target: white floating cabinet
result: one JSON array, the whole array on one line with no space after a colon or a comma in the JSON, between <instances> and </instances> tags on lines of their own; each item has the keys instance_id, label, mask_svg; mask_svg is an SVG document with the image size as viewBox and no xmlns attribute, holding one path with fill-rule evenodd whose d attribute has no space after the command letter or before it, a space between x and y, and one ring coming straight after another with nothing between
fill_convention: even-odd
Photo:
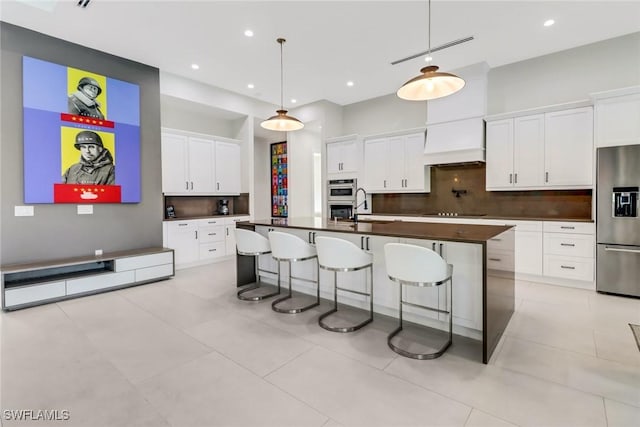
<instances>
[{"instance_id":1,"label":"white floating cabinet","mask_svg":"<svg viewBox=\"0 0 640 427\"><path fill-rule=\"evenodd\" d=\"M604 92L596 93L591 95L594 100L594 121L595 143L596 147L614 146L640 144L640 86L627 88Z\"/></svg>"},{"instance_id":2,"label":"white floating cabinet","mask_svg":"<svg viewBox=\"0 0 640 427\"><path fill-rule=\"evenodd\" d=\"M357 176L361 166L362 150L361 146L362 142L355 134L348 136L328 139L326 143L326 171L328 179L337 178L344 174Z\"/></svg>"}]
</instances>

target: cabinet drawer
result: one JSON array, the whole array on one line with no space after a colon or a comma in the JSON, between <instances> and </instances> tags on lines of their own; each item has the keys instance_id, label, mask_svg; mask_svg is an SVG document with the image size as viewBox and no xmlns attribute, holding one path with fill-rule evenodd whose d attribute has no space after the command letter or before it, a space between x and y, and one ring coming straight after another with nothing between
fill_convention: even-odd
<instances>
[{"instance_id":1,"label":"cabinet drawer","mask_svg":"<svg viewBox=\"0 0 640 427\"><path fill-rule=\"evenodd\" d=\"M225 255L225 242L223 241L221 242L217 242L201 244L199 248L199 258L202 260L220 257Z\"/></svg>"},{"instance_id":2,"label":"cabinet drawer","mask_svg":"<svg viewBox=\"0 0 640 427\"><path fill-rule=\"evenodd\" d=\"M174 271L173 264L166 264L139 269L135 271L135 282L142 282L155 279L169 277L174 275Z\"/></svg>"},{"instance_id":3,"label":"cabinet drawer","mask_svg":"<svg viewBox=\"0 0 640 427\"><path fill-rule=\"evenodd\" d=\"M595 234L595 224L588 222L567 222L545 221L543 224L543 228L544 232L566 233L579 234Z\"/></svg>"},{"instance_id":4,"label":"cabinet drawer","mask_svg":"<svg viewBox=\"0 0 640 427\"><path fill-rule=\"evenodd\" d=\"M197 225L196 221L168 221L167 228L170 234L172 232L189 231L194 231L197 229Z\"/></svg>"},{"instance_id":5,"label":"cabinet drawer","mask_svg":"<svg viewBox=\"0 0 640 427\"><path fill-rule=\"evenodd\" d=\"M65 281L59 282L51 282L46 284L20 287L5 290L4 299L4 303L6 307L10 307L29 303L31 302L42 301L54 298L65 297Z\"/></svg>"},{"instance_id":6,"label":"cabinet drawer","mask_svg":"<svg viewBox=\"0 0 640 427\"><path fill-rule=\"evenodd\" d=\"M213 226L217 226L224 225L226 218L218 218L216 219L204 219L198 220L198 225L201 227Z\"/></svg>"},{"instance_id":7,"label":"cabinet drawer","mask_svg":"<svg viewBox=\"0 0 640 427\"><path fill-rule=\"evenodd\" d=\"M487 252L487 268L493 270L514 271L515 260L513 252L509 251L496 250L492 250Z\"/></svg>"},{"instance_id":8,"label":"cabinet drawer","mask_svg":"<svg viewBox=\"0 0 640 427\"><path fill-rule=\"evenodd\" d=\"M135 256L115 260L115 271L117 272L131 270L148 267L165 264L169 264L173 263L173 252L164 252L160 253L141 256Z\"/></svg>"},{"instance_id":9,"label":"cabinet drawer","mask_svg":"<svg viewBox=\"0 0 640 427\"><path fill-rule=\"evenodd\" d=\"M512 232L506 232L492 238L487 241L487 249L489 253L490 253L496 250L509 251L513 251L515 242L515 232L511 231Z\"/></svg>"},{"instance_id":10,"label":"cabinet drawer","mask_svg":"<svg viewBox=\"0 0 640 427\"><path fill-rule=\"evenodd\" d=\"M224 225L219 225L217 226L212 226L200 227L198 231L198 238L200 243L208 243L222 241L225 239L225 229Z\"/></svg>"},{"instance_id":11,"label":"cabinet drawer","mask_svg":"<svg viewBox=\"0 0 640 427\"><path fill-rule=\"evenodd\" d=\"M66 281L66 291L67 295L71 295L103 289L118 286L134 283L135 279L135 275L134 271L124 271L126 272L109 273L76 279L71 279Z\"/></svg>"},{"instance_id":12,"label":"cabinet drawer","mask_svg":"<svg viewBox=\"0 0 640 427\"><path fill-rule=\"evenodd\" d=\"M544 251L545 255L550 254L554 255L573 256L590 258L594 258L595 243L593 235L579 234L551 233L544 233Z\"/></svg>"},{"instance_id":13,"label":"cabinet drawer","mask_svg":"<svg viewBox=\"0 0 640 427\"><path fill-rule=\"evenodd\" d=\"M578 280L593 281L594 263L593 259L570 257L565 257L554 255L545 255L544 260L544 276L558 277Z\"/></svg>"}]
</instances>

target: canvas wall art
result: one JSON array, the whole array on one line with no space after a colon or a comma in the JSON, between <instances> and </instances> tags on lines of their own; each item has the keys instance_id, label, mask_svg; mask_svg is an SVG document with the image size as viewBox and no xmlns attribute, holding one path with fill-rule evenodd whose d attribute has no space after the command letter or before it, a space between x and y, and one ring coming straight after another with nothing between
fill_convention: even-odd
<instances>
[{"instance_id":1,"label":"canvas wall art","mask_svg":"<svg viewBox=\"0 0 640 427\"><path fill-rule=\"evenodd\" d=\"M24 56L23 61L24 189L24 203L137 203L141 201L140 140L140 93L138 85L95 73Z\"/></svg>"}]
</instances>

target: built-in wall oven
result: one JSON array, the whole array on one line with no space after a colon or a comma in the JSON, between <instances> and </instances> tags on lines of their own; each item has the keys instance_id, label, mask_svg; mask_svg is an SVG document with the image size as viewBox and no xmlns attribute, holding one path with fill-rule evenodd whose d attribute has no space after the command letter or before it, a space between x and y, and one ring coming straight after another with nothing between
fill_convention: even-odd
<instances>
[{"instance_id":1,"label":"built-in wall oven","mask_svg":"<svg viewBox=\"0 0 640 427\"><path fill-rule=\"evenodd\" d=\"M335 180L329 180L327 184L327 195L328 209L327 213L329 218L352 218L354 209L355 209L356 199L357 182L356 179L339 179Z\"/></svg>"}]
</instances>

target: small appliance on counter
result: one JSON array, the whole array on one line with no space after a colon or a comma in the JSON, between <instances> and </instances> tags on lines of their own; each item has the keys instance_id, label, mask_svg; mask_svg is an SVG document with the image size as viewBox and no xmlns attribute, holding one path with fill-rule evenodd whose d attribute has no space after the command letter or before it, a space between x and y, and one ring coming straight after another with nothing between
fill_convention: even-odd
<instances>
[{"instance_id":1,"label":"small appliance on counter","mask_svg":"<svg viewBox=\"0 0 640 427\"><path fill-rule=\"evenodd\" d=\"M228 215L229 213L229 208L228 203L229 205L229 200L227 199L222 199L218 201L218 214L224 215Z\"/></svg>"}]
</instances>

